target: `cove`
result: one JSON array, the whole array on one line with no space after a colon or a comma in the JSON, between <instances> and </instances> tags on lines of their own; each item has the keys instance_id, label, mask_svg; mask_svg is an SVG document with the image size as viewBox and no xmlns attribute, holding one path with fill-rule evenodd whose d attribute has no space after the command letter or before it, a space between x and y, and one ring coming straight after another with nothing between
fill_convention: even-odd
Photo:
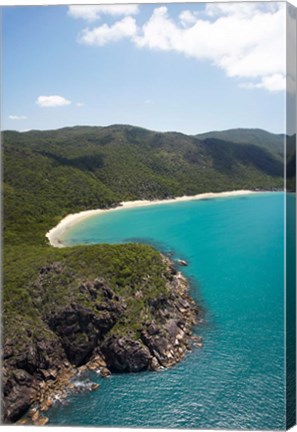
<instances>
[{"instance_id":1,"label":"cove","mask_svg":"<svg viewBox=\"0 0 297 432\"><path fill-rule=\"evenodd\" d=\"M94 373L91 379L101 384L99 391L70 396L65 406L57 403L47 412L52 425L147 427L164 428L281 429L285 427L284 344L284 294L283 290L284 270L284 193L279 192L255 194L245 196L173 203L126 209L120 212L108 212L85 220L67 231L62 242L69 246L78 244L140 242L152 244L161 251L173 254L173 259L181 258L188 261L189 266L180 269L191 282L191 296L205 309L204 323L197 326L196 333L204 337L203 349L194 348L181 363L174 367L160 372L147 372L132 374L114 374L110 379L102 379Z\"/></svg>"}]
</instances>

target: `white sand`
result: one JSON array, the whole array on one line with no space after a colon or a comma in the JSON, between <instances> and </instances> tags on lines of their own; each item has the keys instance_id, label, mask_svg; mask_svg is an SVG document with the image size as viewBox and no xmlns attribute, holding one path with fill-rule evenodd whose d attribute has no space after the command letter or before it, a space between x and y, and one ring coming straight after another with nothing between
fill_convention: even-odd
<instances>
[{"instance_id":1,"label":"white sand","mask_svg":"<svg viewBox=\"0 0 297 432\"><path fill-rule=\"evenodd\" d=\"M65 247L62 241L63 236L68 229L74 225L92 216L104 213L118 211L130 208L134 208L162 204L175 203L187 201L198 200L213 198L230 197L246 195L259 192L248 190L238 190L234 191L230 191L217 193L205 193L192 196L184 196L172 199L160 200L145 200L129 201L123 202L117 207L109 209L99 209L83 211L75 214L70 214L61 220L58 225L51 229L46 235L51 245L55 247Z\"/></svg>"}]
</instances>

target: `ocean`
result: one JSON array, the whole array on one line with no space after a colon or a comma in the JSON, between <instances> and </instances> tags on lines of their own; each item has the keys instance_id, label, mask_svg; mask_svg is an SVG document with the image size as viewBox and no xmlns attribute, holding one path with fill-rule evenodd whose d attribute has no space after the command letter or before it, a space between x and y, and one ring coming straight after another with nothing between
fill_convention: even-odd
<instances>
[{"instance_id":1,"label":"ocean","mask_svg":"<svg viewBox=\"0 0 297 432\"><path fill-rule=\"evenodd\" d=\"M127 374L113 374L111 378L104 379L92 372L87 372L89 377L100 384L99 390L70 396L65 405L57 403L47 413L51 425L175 428L248 429L283 429L285 425L284 333L284 195L280 192L255 194L244 196L172 203L105 213L91 218L69 229L63 241L68 244L144 242L153 245L161 251L172 254L173 259L185 259L189 265L180 269L191 282L191 296L203 307L203 322L195 328L195 333L203 337L204 346L190 351L183 361L174 367L160 372L146 372Z\"/></svg>"}]
</instances>

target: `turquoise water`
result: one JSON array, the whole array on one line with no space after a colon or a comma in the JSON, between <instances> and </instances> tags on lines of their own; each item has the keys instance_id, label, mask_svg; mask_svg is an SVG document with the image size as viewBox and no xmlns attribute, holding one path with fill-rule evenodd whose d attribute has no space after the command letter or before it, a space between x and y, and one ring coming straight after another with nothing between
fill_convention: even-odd
<instances>
[{"instance_id":1,"label":"turquoise water","mask_svg":"<svg viewBox=\"0 0 297 432\"><path fill-rule=\"evenodd\" d=\"M69 244L106 242L111 243L138 241L152 244L165 252L174 252L174 257L186 259L190 265L181 269L192 282L191 294L205 310L204 323L197 327L196 333L204 337L204 348L196 348L177 366L159 373L147 372L132 374L115 374L109 379L102 379L95 373L90 377L102 385L98 391L71 396L67 405L56 404L48 413L50 424L172 428L176 427L185 428L282 429L285 425L284 388L284 322L283 264L284 193L266 193L247 196L175 203L125 210L96 216L71 229L65 239Z\"/></svg>"}]
</instances>

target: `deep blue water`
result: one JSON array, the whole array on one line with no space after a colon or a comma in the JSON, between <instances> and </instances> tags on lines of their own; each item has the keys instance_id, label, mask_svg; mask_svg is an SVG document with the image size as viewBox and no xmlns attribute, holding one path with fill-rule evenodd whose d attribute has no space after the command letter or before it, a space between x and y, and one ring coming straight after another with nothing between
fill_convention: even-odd
<instances>
[{"instance_id":1,"label":"deep blue water","mask_svg":"<svg viewBox=\"0 0 297 432\"><path fill-rule=\"evenodd\" d=\"M284 382L284 292L283 288L284 272L284 193L266 193L234 198L221 198L202 201L192 201L117 211L93 217L69 231L65 240L70 244L107 242L112 243L140 241L152 244L166 252L173 251L175 257L186 259L190 265L181 269L192 282L191 294L205 309L204 323L197 327L196 333L204 337L204 348L196 348L177 366L159 373L149 372L113 375L110 379L102 379L94 373L91 377L102 385L98 391L69 397L68 405L56 404L48 413L50 424L141 427L186 428L281 429L285 427Z\"/></svg>"}]
</instances>

